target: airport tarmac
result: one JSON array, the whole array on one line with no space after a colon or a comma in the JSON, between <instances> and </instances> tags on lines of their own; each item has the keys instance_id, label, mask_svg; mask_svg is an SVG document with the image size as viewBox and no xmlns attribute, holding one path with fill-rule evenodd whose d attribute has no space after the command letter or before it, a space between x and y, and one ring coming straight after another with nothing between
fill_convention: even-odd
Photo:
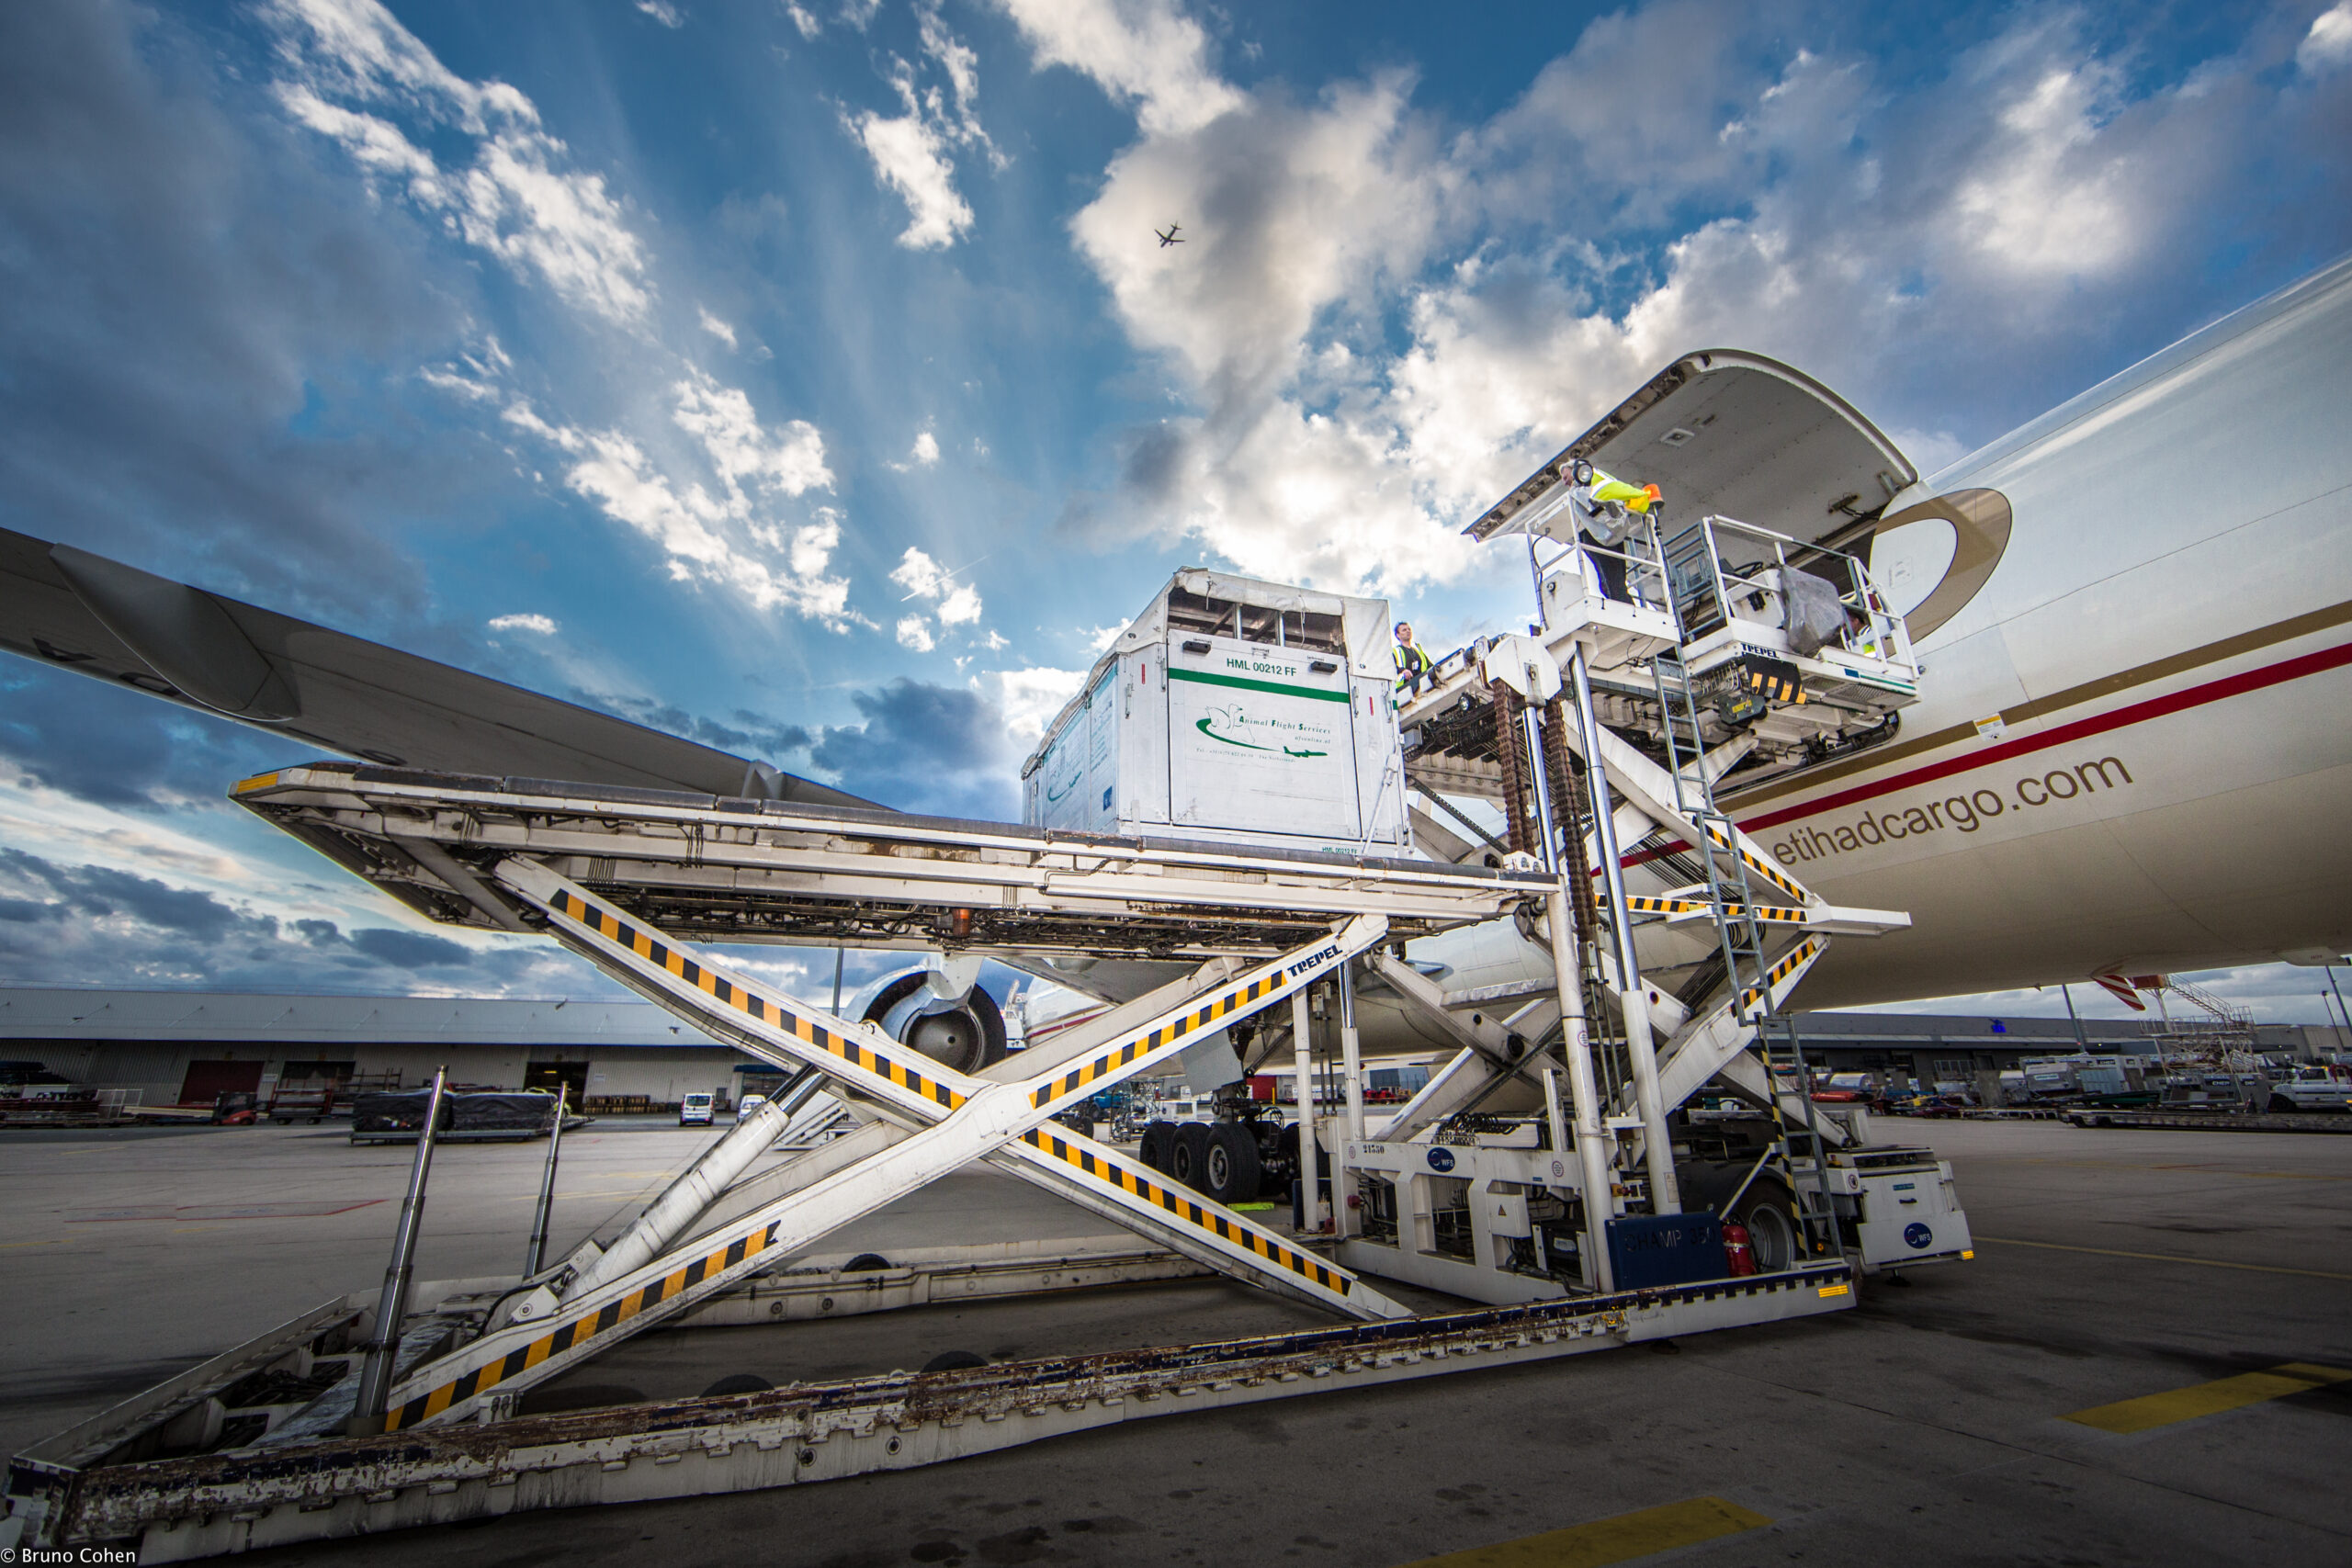
<instances>
[{"instance_id":1,"label":"airport tarmac","mask_svg":"<svg viewBox=\"0 0 2352 1568\"><path fill-rule=\"evenodd\" d=\"M2056 1123L1886 1122L1883 1134L1929 1143L1953 1162L1980 1245L1974 1262L1917 1271L1908 1288L1868 1283L1855 1312L1504 1370L1147 1421L944 1466L735 1496L555 1513L256 1554L251 1562L484 1568L627 1562L763 1562L865 1568L900 1563L1410 1563L1467 1551L1460 1565L1633 1562L1671 1550L1675 1562L2339 1563L2352 1557L2352 1384L2327 1381L2352 1361L2352 1138L2072 1129ZM11 1450L330 1295L379 1280L410 1152L304 1128L0 1135L0 1270L12 1327L0 1349L0 1445ZM784 1381L914 1366L946 1348L1005 1358L1248 1333L1312 1320L1308 1310L1205 1280L785 1326L648 1334L571 1378L662 1397L738 1371ZM419 1275L445 1279L517 1267L543 1145L451 1145L437 1153ZM975 1170L868 1218L824 1249L1101 1234L1102 1224L1009 1179ZM610 1228L715 1134L661 1124L601 1123L566 1140L559 1236Z\"/></svg>"}]
</instances>

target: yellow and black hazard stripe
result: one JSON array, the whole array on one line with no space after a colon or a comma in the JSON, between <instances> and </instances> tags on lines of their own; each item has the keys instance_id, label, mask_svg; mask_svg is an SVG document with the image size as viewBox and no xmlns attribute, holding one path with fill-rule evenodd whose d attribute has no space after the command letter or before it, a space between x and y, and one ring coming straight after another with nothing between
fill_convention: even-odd
<instances>
[{"instance_id":1,"label":"yellow and black hazard stripe","mask_svg":"<svg viewBox=\"0 0 2352 1568\"><path fill-rule=\"evenodd\" d=\"M1679 915L1710 912L1714 906L1708 900L1629 896L1626 901L1630 912L1640 914ZM1803 923L1808 917L1804 909L1768 906L1751 906L1731 903L1722 907L1726 919L1750 918L1763 922Z\"/></svg>"},{"instance_id":2,"label":"yellow and black hazard stripe","mask_svg":"<svg viewBox=\"0 0 2352 1568\"><path fill-rule=\"evenodd\" d=\"M1042 1107L1131 1064L1270 994L1278 983L1276 975L1267 975L1222 997L1066 1072L1033 1091L1032 1106Z\"/></svg>"},{"instance_id":3,"label":"yellow and black hazard stripe","mask_svg":"<svg viewBox=\"0 0 2352 1568\"><path fill-rule=\"evenodd\" d=\"M386 1430L394 1431L413 1427L489 1390L550 1359L584 1344L633 1317L769 1249L775 1242L779 1221L741 1237L664 1277L559 1325L504 1356L406 1401L387 1415Z\"/></svg>"},{"instance_id":4,"label":"yellow and black hazard stripe","mask_svg":"<svg viewBox=\"0 0 2352 1568\"><path fill-rule=\"evenodd\" d=\"M602 910L570 892L558 890L549 903L556 912L645 959L752 1020L783 1031L854 1067L861 1068L952 1111L965 1102L966 1097L940 1081L910 1068L859 1039L837 1033L794 1010L708 970L635 925Z\"/></svg>"},{"instance_id":5,"label":"yellow and black hazard stripe","mask_svg":"<svg viewBox=\"0 0 2352 1568\"><path fill-rule=\"evenodd\" d=\"M1776 670L1769 671L1751 665L1748 670L1750 688L1774 703L1802 705L1805 700L1799 679L1792 668L1784 674Z\"/></svg>"},{"instance_id":6,"label":"yellow and black hazard stripe","mask_svg":"<svg viewBox=\"0 0 2352 1568\"><path fill-rule=\"evenodd\" d=\"M1736 851L1744 864L1792 897L1803 901L1811 897L1804 888L1760 857L1744 848L1735 844L1709 823L1706 829L1710 838L1718 848Z\"/></svg>"},{"instance_id":7,"label":"yellow and black hazard stripe","mask_svg":"<svg viewBox=\"0 0 2352 1568\"><path fill-rule=\"evenodd\" d=\"M1794 948L1769 971L1763 987L1746 987L1742 993L1742 1010L1753 1005L1763 993L1775 986L1820 952L1823 944L1818 938L1807 938Z\"/></svg>"},{"instance_id":8,"label":"yellow and black hazard stripe","mask_svg":"<svg viewBox=\"0 0 2352 1568\"><path fill-rule=\"evenodd\" d=\"M1315 1254L1285 1246L1274 1236L1188 1194L1149 1179L1124 1163L1109 1159L1040 1128L1022 1134L1022 1141L1095 1179L1137 1197L1195 1227L1342 1297L1348 1294L1353 1280Z\"/></svg>"}]
</instances>

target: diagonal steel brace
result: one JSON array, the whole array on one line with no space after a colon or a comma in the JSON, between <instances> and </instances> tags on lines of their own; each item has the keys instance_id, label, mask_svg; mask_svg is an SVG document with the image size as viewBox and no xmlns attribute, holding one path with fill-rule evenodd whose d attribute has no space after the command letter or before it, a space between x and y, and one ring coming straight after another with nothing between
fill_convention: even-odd
<instances>
[{"instance_id":1,"label":"diagonal steel brace","mask_svg":"<svg viewBox=\"0 0 2352 1568\"><path fill-rule=\"evenodd\" d=\"M506 1325L416 1370L393 1393L390 1429L464 1417L492 1397L541 1379L703 1299L835 1228L977 1158L987 1158L1227 1272L1366 1318L1404 1315L1403 1310L1347 1271L1191 1192L1180 1190L1105 1146L1045 1124L1055 1112L1186 1049L1204 1035L1281 1000L1385 936L1385 919L1358 916L1331 935L1241 974L1088 1055L1025 1080L997 1084L944 1068L866 1025L850 1025L743 979L537 863L516 856L497 867L498 882L548 916L550 933L671 1010L773 1061L816 1066L891 1118L921 1128L901 1142L697 1238L692 1245L563 1303L549 1316Z\"/></svg>"}]
</instances>

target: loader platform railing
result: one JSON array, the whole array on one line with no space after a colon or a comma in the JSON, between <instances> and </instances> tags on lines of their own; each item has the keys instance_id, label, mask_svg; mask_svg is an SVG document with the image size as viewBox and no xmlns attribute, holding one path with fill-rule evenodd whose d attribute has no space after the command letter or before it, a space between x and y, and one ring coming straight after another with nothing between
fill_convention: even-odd
<instances>
[{"instance_id":1,"label":"loader platform railing","mask_svg":"<svg viewBox=\"0 0 2352 1568\"><path fill-rule=\"evenodd\" d=\"M495 865L517 854L549 867L677 936L720 942L792 942L889 949L1196 961L1212 955L1262 956L1295 946L1349 914L1381 913L1401 939L1490 919L1550 891L1550 879L1519 870L1167 839L1117 837L865 810L526 779L503 779L325 762L281 770L240 783L236 801L429 918L447 923L511 931L530 929L531 915L496 885Z\"/></svg>"}]
</instances>

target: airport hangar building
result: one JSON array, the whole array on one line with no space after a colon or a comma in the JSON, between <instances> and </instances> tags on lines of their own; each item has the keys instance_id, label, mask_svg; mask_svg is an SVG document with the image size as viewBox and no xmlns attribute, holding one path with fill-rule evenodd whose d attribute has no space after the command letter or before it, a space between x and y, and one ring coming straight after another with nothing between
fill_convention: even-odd
<instances>
[{"instance_id":1,"label":"airport hangar building","mask_svg":"<svg viewBox=\"0 0 2352 1568\"><path fill-rule=\"evenodd\" d=\"M351 997L176 991L32 988L0 991L0 1059L41 1066L50 1075L96 1089L131 1090L134 1104L210 1105L219 1094L339 1081L356 1088L417 1087L446 1064L454 1081L487 1087L554 1089L562 1082L583 1109L611 1112L670 1109L687 1092L713 1092L731 1102L745 1082L773 1071L649 1003L634 1000ZM2070 1020L1874 1012L1801 1014L1804 1047L1818 1070L1894 1072L1929 1083L2014 1067L2022 1057L2065 1055L2077 1050L2075 1025ZM2154 1048L2140 1021L2084 1020L2083 1037L2095 1054L2152 1054ZM2260 1025L2260 1048L2306 1057L2341 1044L2335 1030Z\"/></svg>"}]
</instances>

